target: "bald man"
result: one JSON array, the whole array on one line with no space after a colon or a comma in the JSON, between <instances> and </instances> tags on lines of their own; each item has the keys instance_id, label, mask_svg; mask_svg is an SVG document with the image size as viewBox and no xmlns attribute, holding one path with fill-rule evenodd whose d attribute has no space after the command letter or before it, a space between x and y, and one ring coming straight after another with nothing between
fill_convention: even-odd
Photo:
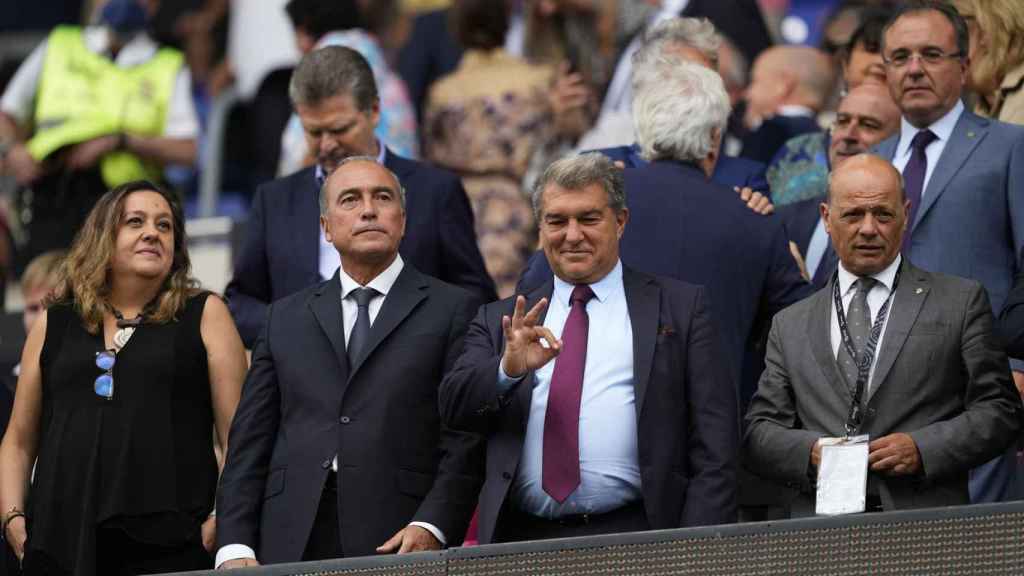
<instances>
[{"instance_id":1,"label":"bald man","mask_svg":"<svg viewBox=\"0 0 1024 576\"><path fill-rule=\"evenodd\" d=\"M789 138L821 130L815 118L825 104L834 85L834 70L830 58L821 50L803 46L779 46L763 52L754 63L751 81L746 93L747 110L745 116L745 123L750 131L743 139L741 156L768 164Z\"/></svg>"},{"instance_id":2,"label":"bald man","mask_svg":"<svg viewBox=\"0 0 1024 576\"><path fill-rule=\"evenodd\" d=\"M864 83L850 91L839 104L836 121L833 126L828 154L829 166L836 167L849 158L868 151L872 147L897 132L900 120L900 113L886 86L870 83ZM790 240L795 243L805 263L808 275L817 288L823 287L835 269L837 260L834 252L829 244L824 223L819 216L819 205L827 190L828 171L812 172L808 168L803 175L787 178L788 187L803 187L798 193L806 199L779 207L779 212L785 221ZM795 194L795 190L786 190Z\"/></svg>"},{"instance_id":3,"label":"bald man","mask_svg":"<svg viewBox=\"0 0 1024 576\"><path fill-rule=\"evenodd\" d=\"M800 490L790 509L793 516L813 515L815 508L815 481L821 458L822 438L864 434L869 436L868 477L865 499L867 512L968 504L968 470L1002 453L1015 439L1020 427L1021 402L1011 382L1008 360L992 332L992 315L986 291L979 282L920 270L899 254L910 208L898 173L887 160L864 154L846 160L832 173L828 198L819 208L840 261L838 271L822 290L776 315L769 335L765 369L747 413L744 457L747 467ZM864 370L856 368L865 355L869 359ZM851 402L862 407L856 414L851 409Z\"/></svg>"}]
</instances>

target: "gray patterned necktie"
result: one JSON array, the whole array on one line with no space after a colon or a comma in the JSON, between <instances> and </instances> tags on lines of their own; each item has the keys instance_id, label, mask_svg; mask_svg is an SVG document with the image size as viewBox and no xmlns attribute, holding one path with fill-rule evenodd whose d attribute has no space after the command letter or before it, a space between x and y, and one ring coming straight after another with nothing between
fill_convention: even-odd
<instances>
[{"instance_id":1,"label":"gray patterned necktie","mask_svg":"<svg viewBox=\"0 0 1024 576\"><path fill-rule=\"evenodd\" d=\"M856 291L849 305L846 315L848 332L858 356L862 356L862 351L867 343L872 326L870 310L867 301L868 292L879 282L872 277L861 277L854 284ZM858 373L857 366L857 359L851 357L844 344L840 342L837 360L851 390L855 388Z\"/></svg>"}]
</instances>

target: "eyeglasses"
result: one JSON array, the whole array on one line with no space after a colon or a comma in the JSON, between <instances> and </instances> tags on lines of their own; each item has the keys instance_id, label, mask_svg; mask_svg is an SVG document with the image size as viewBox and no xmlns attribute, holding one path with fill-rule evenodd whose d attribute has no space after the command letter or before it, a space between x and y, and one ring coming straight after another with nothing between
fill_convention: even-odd
<instances>
[{"instance_id":1,"label":"eyeglasses","mask_svg":"<svg viewBox=\"0 0 1024 576\"><path fill-rule=\"evenodd\" d=\"M114 350L106 350L96 353L95 365L105 372L96 377L94 384L94 390L97 395L108 400L112 399L114 388L114 382L112 372L116 359Z\"/></svg>"},{"instance_id":2,"label":"eyeglasses","mask_svg":"<svg viewBox=\"0 0 1024 576\"><path fill-rule=\"evenodd\" d=\"M913 53L907 50L896 50L887 58L883 57L883 60L887 66L895 68L901 68L906 66L915 58L919 59L922 65L927 66L935 66L947 59L957 59L962 58L964 54L961 52L957 52L948 54L941 50L936 48L927 48L918 53Z\"/></svg>"}]
</instances>

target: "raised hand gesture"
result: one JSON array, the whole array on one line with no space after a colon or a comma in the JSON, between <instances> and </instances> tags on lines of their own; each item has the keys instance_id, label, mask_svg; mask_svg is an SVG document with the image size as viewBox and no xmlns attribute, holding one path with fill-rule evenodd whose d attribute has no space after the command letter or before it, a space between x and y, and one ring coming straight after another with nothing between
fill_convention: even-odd
<instances>
[{"instance_id":1,"label":"raised hand gesture","mask_svg":"<svg viewBox=\"0 0 1024 576\"><path fill-rule=\"evenodd\" d=\"M555 338L551 331L542 325L538 324L538 320L548 304L548 300L544 298L537 302L529 312L525 312L526 300L521 294L516 300L512 318L506 315L502 317L502 322L505 339L505 349L501 367L507 376L519 378L529 371L539 369L560 353L561 341ZM546 347L541 341L546 341Z\"/></svg>"}]
</instances>

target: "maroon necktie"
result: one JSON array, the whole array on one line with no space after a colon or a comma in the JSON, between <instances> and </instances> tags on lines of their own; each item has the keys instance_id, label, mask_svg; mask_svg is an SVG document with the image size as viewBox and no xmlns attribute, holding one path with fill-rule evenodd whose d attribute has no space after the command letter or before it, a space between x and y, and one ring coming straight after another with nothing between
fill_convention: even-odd
<instances>
[{"instance_id":1,"label":"maroon necktie","mask_svg":"<svg viewBox=\"0 0 1024 576\"><path fill-rule=\"evenodd\" d=\"M558 502L563 502L580 484L579 419L587 348L588 326L587 303L594 295L588 285L576 285L569 300L571 308L562 331L562 349L556 360L550 383L543 434L542 486L545 492Z\"/></svg>"},{"instance_id":2,"label":"maroon necktie","mask_svg":"<svg viewBox=\"0 0 1024 576\"><path fill-rule=\"evenodd\" d=\"M926 129L918 132L912 140L911 145L912 155L904 169L903 174L906 196L910 203L907 226L903 237L902 250L905 254L909 252L914 222L921 202L928 162L925 150L937 137L934 133Z\"/></svg>"}]
</instances>

